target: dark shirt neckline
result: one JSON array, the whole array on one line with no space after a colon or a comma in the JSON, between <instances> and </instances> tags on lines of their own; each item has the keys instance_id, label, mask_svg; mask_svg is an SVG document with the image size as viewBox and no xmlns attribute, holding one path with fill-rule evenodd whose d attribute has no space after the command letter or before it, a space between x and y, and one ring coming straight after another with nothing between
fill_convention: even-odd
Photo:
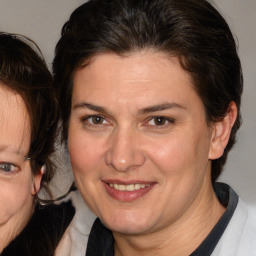
<instances>
[{"instance_id":1,"label":"dark shirt neckline","mask_svg":"<svg viewBox=\"0 0 256 256\"><path fill-rule=\"evenodd\" d=\"M212 230L209 234L200 245L190 256L210 256L214 250L217 244L229 223L237 206L239 198L232 188L226 184L217 182L213 184L214 190L221 204L227 208L224 213ZM114 256L114 239L111 231L104 226L98 218L97 218L94 223L91 230L88 241L86 253L86 256Z\"/></svg>"}]
</instances>

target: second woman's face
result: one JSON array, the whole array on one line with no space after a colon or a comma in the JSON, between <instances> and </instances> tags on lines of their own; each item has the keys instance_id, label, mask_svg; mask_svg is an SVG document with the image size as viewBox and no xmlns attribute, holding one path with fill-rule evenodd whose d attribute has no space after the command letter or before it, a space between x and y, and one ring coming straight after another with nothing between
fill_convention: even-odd
<instances>
[{"instance_id":1,"label":"second woman's face","mask_svg":"<svg viewBox=\"0 0 256 256\"><path fill-rule=\"evenodd\" d=\"M86 202L98 217L112 230L127 234L141 234L150 233L173 224L190 212L203 197L203 191L211 185L209 153L211 155L211 141L212 131L206 122L204 108L202 102L194 90L189 76L181 67L177 58L173 57L168 58L159 53L149 51L142 53L134 53L126 57L122 57L111 54L101 54L94 57L87 66L75 72L72 100L72 106L69 127L68 145L73 169L77 185Z\"/></svg>"},{"instance_id":2,"label":"second woman's face","mask_svg":"<svg viewBox=\"0 0 256 256\"><path fill-rule=\"evenodd\" d=\"M33 177L32 174L29 160L26 160L30 145L30 134L31 134L29 117L22 99L19 95L9 90L2 84L0 84L0 230L4 230L8 231L8 234L20 229L25 225L33 210L33 199L35 179L40 182L40 177ZM9 227L8 229L4 229L4 227Z\"/></svg>"}]
</instances>

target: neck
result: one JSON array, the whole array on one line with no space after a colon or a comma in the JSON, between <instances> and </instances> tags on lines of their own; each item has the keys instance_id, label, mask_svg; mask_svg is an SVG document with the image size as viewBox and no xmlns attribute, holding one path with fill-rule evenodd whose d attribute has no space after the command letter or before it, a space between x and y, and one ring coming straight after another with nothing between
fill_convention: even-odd
<instances>
[{"instance_id":1,"label":"neck","mask_svg":"<svg viewBox=\"0 0 256 256\"><path fill-rule=\"evenodd\" d=\"M171 255L175 256L186 255L190 255L202 242L207 236L216 224L226 209L219 203L212 186L206 186L201 192L199 196L184 215L175 222L170 225L156 231L152 233L140 235L128 235L117 233L113 233L115 240L115 256L126 256L139 255L143 256L158 255Z\"/></svg>"}]
</instances>

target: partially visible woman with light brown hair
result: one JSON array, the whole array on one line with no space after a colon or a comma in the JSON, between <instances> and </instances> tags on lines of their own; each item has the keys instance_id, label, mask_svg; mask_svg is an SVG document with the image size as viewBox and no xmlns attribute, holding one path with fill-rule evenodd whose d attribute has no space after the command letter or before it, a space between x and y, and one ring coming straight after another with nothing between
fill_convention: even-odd
<instances>
[{"instance_id":1,"label":"partially visible woman with light brown hair","mask_svg":"<svg viewBox=\"0 0 256 256\"><path fill-rule=\"evenodd\" d=\"M60 238L74 215L74 210L70 202L45 207L41 207L37 196L40 189L44 188L49 192L48 185L54 174L54 166L50 157L54 152L54 144L56 136L58 117L58 109L52 87L52 78L43 59L31 47L37 46L30 40L21 36L4 33L0 33L0 255L4 256L8 255L45 256L53 255Z\"/></svg>"}]
</instances>

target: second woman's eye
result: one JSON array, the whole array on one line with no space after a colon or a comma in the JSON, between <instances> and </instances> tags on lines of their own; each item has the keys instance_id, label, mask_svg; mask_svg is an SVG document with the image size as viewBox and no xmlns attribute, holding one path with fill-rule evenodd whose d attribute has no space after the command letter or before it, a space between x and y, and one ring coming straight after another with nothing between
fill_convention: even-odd
<instances>
[{"instance_id":1,"label":"second woman's eye","mask_svg":"<svg viewBox=\"0 0 256 256\"><path fill-rule=\"evenodd\" d=\"M151 118L148 123L148 125L153 126L162 126L166 125L170 123L173 123L174 121L175 120L164 117L160 116L156 116L156 117Z\"/></svg>"},{"instance_id":2,"label":"second woman's eye","mask_svg":"<svg viewBox=\"0 0 256 256\"><path fill-rule=\"evenodd\" d=\"M9 163L2 162L1 164L0 162L0 171L4 173L14 173L18 171L19 169L16 165Z\"/></svg>"},{"instance_id":3,"label":"second woman's eye","mask_svg":"<svg viewBox=\"0 0 256 256\"><path fill-rule=\"evenodd\" d=\"M82 122L89 125L104 125L108 123L105 118L105 117L98 115L89 115L91 116L87 116L83 118L82 117Z\"/></svg>"},{"instance_id":4,"label":"second woman's eye","mask_svg":"<svg viewBox=\"0 0 256 256\"><path fill-rule=\"evenodd\" d=\"M93 116L87 119L90 123L95 124L102 124L104 122L104 118L100 116Z\"/></svg>"}]
</instances>

